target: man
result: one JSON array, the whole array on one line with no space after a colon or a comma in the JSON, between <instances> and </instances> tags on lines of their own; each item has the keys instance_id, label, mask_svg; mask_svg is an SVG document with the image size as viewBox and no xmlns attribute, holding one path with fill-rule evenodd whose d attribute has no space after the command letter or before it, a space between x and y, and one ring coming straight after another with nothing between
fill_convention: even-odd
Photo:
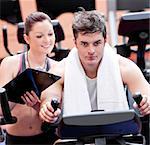
<instances>
[{"instance_id":1,"label":"man","mask_svg":"<svg viewBox=\"0 0 150 145\"><path fill-rule=\"evenodd\" d=\"M139 107L135 102L133 105L134 108L138 109L141 115L146 115L150 114L150 84L146 80L140 70L134 62L115 53L112 49L106 42L106 28L104 19L102 15L96 11L83 11L76 12L74 19L72 27L74 36L74 41L76 48L73 48L68 57L59 63L57 67L53 69L54 73L63 77L53 85L49 87L49 91L45 91L42 98L41 102L41 106L39 114L42 120L49 122L53 122L57 119L58 115L58 109L55 113L50 103L52 98L56 95L60 101L63 97L63 114L64 116L90 112L92 110L103 110L107 111L112 110L125 110L129 109L126 94L125 96L124 85L127 85L132 94L140 91L143 97Z\"/></svg>"}]
</instances>

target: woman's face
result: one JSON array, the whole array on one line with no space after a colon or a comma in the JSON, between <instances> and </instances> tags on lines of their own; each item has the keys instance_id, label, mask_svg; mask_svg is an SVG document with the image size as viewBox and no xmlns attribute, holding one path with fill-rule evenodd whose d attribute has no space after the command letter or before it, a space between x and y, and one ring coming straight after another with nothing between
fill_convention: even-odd
<instances>
[{"instance_id":1,"label":"woman's face","mask_svg":"<svg viewBox=\"0 0 150 145\"><path fill-rule=\"evenodd\" d=\"M41 53L47 54L51 52L54 46L55 42L55 36L52 24L47 20L43 20L45 21L35 23L32 27L31 31L30 31L28 36L26 35L25 34L25 39L28 44L29 44L31 52L32 51L33 51Z\"/></svg>"}]
</instances>

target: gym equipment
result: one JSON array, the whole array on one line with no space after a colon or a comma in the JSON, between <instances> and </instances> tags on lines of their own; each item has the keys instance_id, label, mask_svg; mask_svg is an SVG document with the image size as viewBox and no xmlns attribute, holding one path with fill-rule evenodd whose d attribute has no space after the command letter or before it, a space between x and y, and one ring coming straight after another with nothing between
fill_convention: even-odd
<instances>
[{"instance_id":1,"label":"gym equipment","mask_svg":"<svg viewBox=\"0 0 150 145\"><path fill-rule=\"evenodd\" d=\"M59 133L61 140L55 144L58 145L82 145L91 143L95 143L95 145L105 145L111 143L124 145L128 142L137 143L140 145L144 145L145 141L144 137L140 134L140 125L138 121L136 119L135 113L132 109L127 111L123 111L109 112L100 111L92 112L86 114L82 114L77 116L67 116L63 117L63 121L61 123L59 127Z\"/></svg>"},{"instance_id":2,"label":"gym equipment","mask_svg":"<svg viewBox=\"0 0 150 145\"><path fill-rule=\"evenodd\" d=\"M41 129L43 132L47 132L52 129L55 130L58 125L59 121L58 119L56 122L52 124L53 123L43 122L41 128ZM54 113L57 109L60 103L58 101L57 97L53 97L51 103L52 108L53 107L54 111Z\"/></svg>"},{"instance_id":3,"label":"gym equipment","mask_svg":"<svg viewBox=\"0 0 150 145\"><path fill-rule=\"evenodd\" d=\"M12 24L17 24L17 23L22 21L21 11L19 3L19 0L0 0L0 8L1 10L0 15L0 19L4 20Z\"/></svg>"},{"instance_id":4,"label":"gym equipment","mask_svg":"<svg viewBox=\"0 0 150 145\"><path fill-rule=\"evenodd\" d=\"M4 47L6 51L9 55L13 55L10 51L8 47L8 43L7 30L7 26L6 25L2 27L3 39Z\"/></svg>"},{"instance_id":5,"label":"gym equipment","mask_svg":"<svg viewBox=\"0 0 150 145\"><path fill-rule=\"evenodd\" d=\"M87 10L91 10L95 9L95 0L85 0L87 1L81 0L75 0L77 1L71 0L61 0L63 1L57 0L48 0L46 1L36 0L37 6L37 10L40 11L47 13L52 19L55 19L60 15L66 12L70 12L72 13L76 11L77 9L77 7L83 7Z\"/></svg>"},{"instance_id":6,"label":"gym equipment","mask_svg":"<svg viewBox=\"0 0 150 145\"><path fill-rule=\"evenodd\" d=\"M4 88L0 88L0 101L2 112L4 117L0 119L0 125L11 124L16 123L17 122L17 118L11 115L10 108L9 107L8 100L7 96L6 91Z\"/></svg>"},{"instance_id":7,"label":"gym equipment","mask_svg":"<svg viewBox=\"0 0 150 145\"><path fill-rule=\"evenodd\" d=\"M129 57L132 51L133 52L137 53L137 60L136 62L139 67L143 72L145 68L146 68L144 56L145 56L145 52L149 51L150 49L147 49L146 46L148 44L150 44L149 29L150 16L150 12L142 11L144 12L140 12L130 13L126 14L121 17L119 25L118 34L124 37L128 37L129 39L127 43L120 46L118 45L114 47L117 47L117 52L122 55L126 57ZM137 51L131 49L131 46L138 46L138 47ZM124 52L126 53L126 48L129 55L124 55L123 51Z\"/></svg>"},{"instance_id":8,"label":"gym equipment","mask_svg":"<svg viewBox=\"0 0 150 145\"><path fill-rule=\"evenodd\" d=\"M115 46L118 54L128 58L131 56L131 53L135 53L136 55L136 62L135 62L139 67L143 73L148 82L150 83L150 67L146 61L150 61L150 60L145 60L145 56L148 51L150 51L150 48L147 47L148 44L150 44L150 35L149 28L150 16L150 12L146 11L142 11L140 12L134 12L125 14L121 17L118 30L118 34L122 36L123 36L124 44ZM149 145L149 116L145 116L140 118L142 122L142 134L145 136L146 140L146 144ZM126 41L127 39L125 38L128 38L128 41ZM133 47L137 47L136 49Z\"/></svg>"},{"instance_id":9,"label":"gym equipment","mask_svg":"<svg viewBox=\"0 0 150 145\"><path fill-rule=\"evenodd\" d=\"M126 1L122 0L107 0L107 6L108 10L107 14L110 33L111 43L112 46L114 46L118 44L117 29L116 30L117 22L117 12L121 11L125 10L123 11L132 12L137 12L145 10L146 8L150 8L149 4L149 0L124 0Z\"/></svg>"}]
</instances>

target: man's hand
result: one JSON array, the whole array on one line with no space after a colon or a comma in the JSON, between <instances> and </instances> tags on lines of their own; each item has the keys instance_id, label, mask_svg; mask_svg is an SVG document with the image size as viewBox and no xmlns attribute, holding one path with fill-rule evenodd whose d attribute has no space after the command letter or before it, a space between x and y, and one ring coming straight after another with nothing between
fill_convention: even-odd
<instances>
[{"instance_id":1,"label":"man's hand","mask_svg":"<svg viewBox=\"0 0 150 145\"><path fill-rule=\"evenodd\" d=\"M53 122L57 121L58 118L61 113L61 112L60 108L56 108L58 109L54 112L54 108L51 106L51 102L46 102L46 103L42 105L40 110L39 115L42 120L50 123L55 123Z\"/></svg>"},{"instance_id":2,"label":"man's hand","mask_svg":"<svg viewBox=\"0 0 150 145\"><path fill-rule=\"evenodd\" d=\"M144 97L143 95L143 98L139 105L135 102L134 101L133 107L139 110L141 115L143 116L148 115L150 114L150 103L147 98L148 97Z\"/></svg>"},{"instance_id":3,"label":"man's hand","mask_svg":"<svg viewBox=\"0 0 150 145\"><path fill-rule=\"evenodd\" d=\"M29 106L33 108L38 111L40 110L40 105L41 101L40 100L34 91L30 91L32 92L27 92L22 96L21 97L27 106Z\"/></svg>"}]
</instances>

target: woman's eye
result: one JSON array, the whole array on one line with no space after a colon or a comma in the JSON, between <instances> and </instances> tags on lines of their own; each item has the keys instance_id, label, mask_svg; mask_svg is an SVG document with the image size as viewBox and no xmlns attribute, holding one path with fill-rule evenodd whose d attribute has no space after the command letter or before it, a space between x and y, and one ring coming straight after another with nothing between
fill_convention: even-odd
<instances>
[{"instance_id":1,"label":"woman's eye","mask_svg":"<svg viewBox=\"0 0 150 145\"><path fill-rule=\"evenodd\" d=\"M40 38L43 36L40 35L35 37Z\"/></svg>"},{"instance_id":2,"label":"woman's eye","mask_svg":"<svg viewBox=\"0 0 150 145\"><path fill-rule=\"evenodd\" d=\"M54 33L49 33L48 36L52 36L53 34Z\"/></svg>"}]
</instances>

